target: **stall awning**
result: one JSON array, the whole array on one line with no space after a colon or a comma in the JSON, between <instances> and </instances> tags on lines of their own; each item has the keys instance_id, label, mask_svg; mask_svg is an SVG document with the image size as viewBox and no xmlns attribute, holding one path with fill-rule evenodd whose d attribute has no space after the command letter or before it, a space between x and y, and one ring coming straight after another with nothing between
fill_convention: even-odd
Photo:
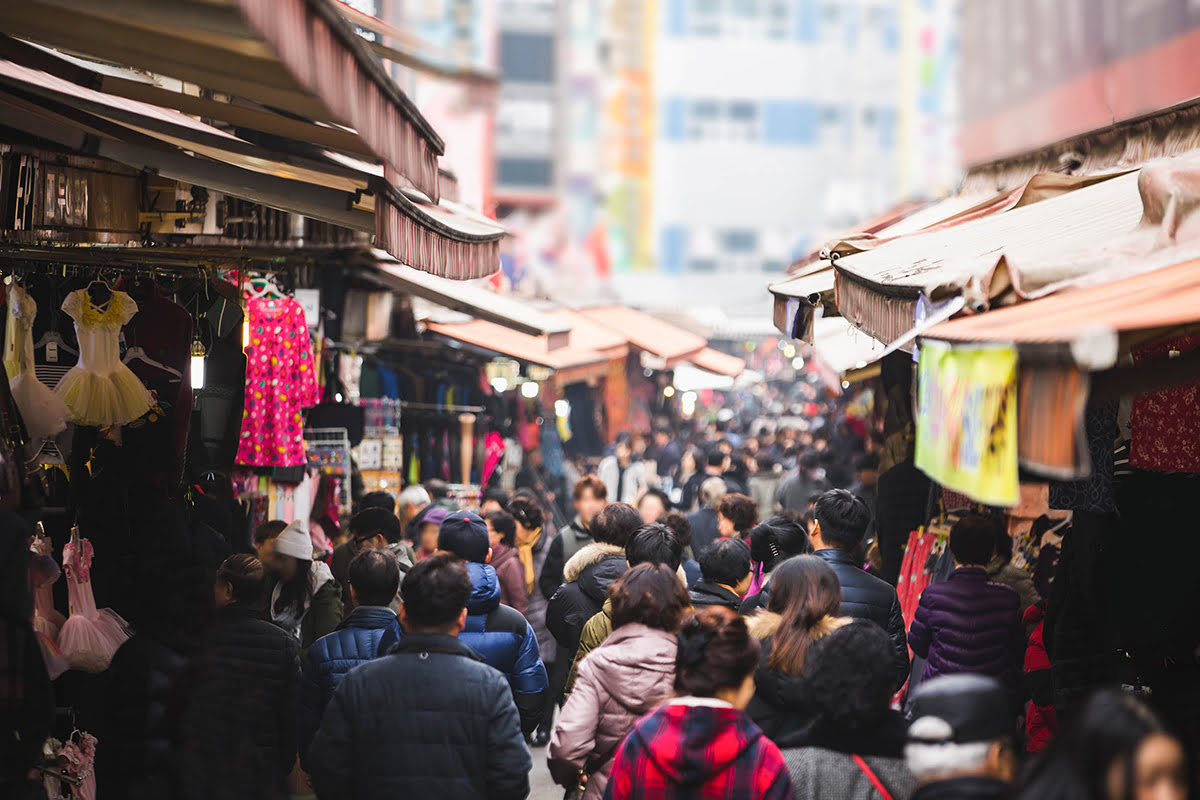
<instances>
[{"instance_id":1,"label":"stall awning","mask_svg":"<svg viewBox=\"0 0 1200 800\"><path fill-rule=\"evenodd\" d=\"M814 335L812 344L807 346L807 355L818 360L821 373L830 386L840 391L841 380L851 374L860 379L868 377L874 372L869 368L883 355L885 345L856 329L843 317L824 317L814 321Z\"/></svg>"},{"instance_id":2,"label":"stall awning","mask_svg":"<svg viewBox=\"0 0 1200 800\"><path fill-rule=\"evenodd\" d=\"M309 141L272 139L272 149L202 122L179 110L104 92L73 82L120 71L97 64L85 69L86 62L0 37L0 50L52 70L48 71L0 58L0 116L6 125L58 144L281 210L375 234L378 244L410 266L448 278L482 277L497 270L503 227L448 201L436 205L414 189L398 188L382 179L388 169L316 148ZM188 96L159 89L157 100ZM291 130L301 137L318 126Z\"/></svg>"},{"instance_id":3,"label":"stall awning","mask_svg":"<svg viewBox=\"0 0 1200 800\"><path fill-rule=\"evenodd\" d=\"M569 372L571 376L568 383L607 374L609 358L601 352L570 345L550 350L546 337L532 336L486 321L474 320L457 323L426 322L427 330L439 336L459 342L477 350L549 368L561 372Z\"/></svg>"},{"instance_id":4,"label":"stall awning","mask_svg":"<svg viewBox=\"0 0 1200 800\"><path fill-rule=\"evenodd\" d=\"M743 359L716 350L709 347L705 347L697 353L688 357L688 362L694 366L706 371L731 378L737 378L745 370L746 364Z\"/></svg>"},{"instance_id":5,"label":"stall awning","mask_svg":"<svg viewBox=\"0 0 1200 800\"><path fill-rule=\"evenodd\" d=\"M664 368L669 368L695 354L708 345L703 338L640 311L618 306L596 308L581 309L580 312L597 323L623 336L633 346L662 360Z\"/></svg>"},{"instance_id":6,"label":"stall awning","mask_svg":"<svg viewBox=\"0 0 1200 800\"><path fill-rule=\"evenodd\" d=\"M774 298L774 311L773 320L775 327L789 337L810 342L813 337L812 325L814 317L813 311L818 307L832 305L835 285L835 274L831 262L823 261L799 276L770 286L769 290Z\"/></svg>"},{"instance_id":7,"label":"stall awning","mask_svg":"<svg viewBox=\"0 0 1200 800\"><path fill-rule=\"evenodd\" d=\"M525 301L500 294L485 287L438 277L407 266L391 257L383 250L376 250L369 268L372 279L394 290L417 296L442 306L529 336L545 338L548 352L555 352L576 342L570 323L550 314L541 312Z\"/></svg>"},{"instance_id":8,"label":"stall awning","mask_svg":"<svg viewBox=\"0 0 1200 800\"><path fill-rule=\"evenodd\" d=\"M881 341L893 341L913 327L916 299L923 294L936 301L958 294L966 295L970 305L980 308L1038 292L1057 281L1077 277L1079 273L1062 268L1066 255L1137 227L1143 213L1138 188L1138 173L1119 176L1036 203L976 219L953 227L901 237L869 250L841 257L835 264L837 304L840 312L860 328Z\"/></svg>"},{"instance_id":9,"label":"stall awning","mask_svg":"<svg viewBox=\"0 0 1200 800\"><path fill-rule=\"evenodd\" d=\"M672 384L678 392L696 392L706 390L727 390L733 388L735 381L733 377L693 366L687 363L676 365L674 370Z\"/></svg>"},{"instance_id":10,"label":"stall awning","mask_svg":"<svg viewBox=\"0 0 1200 800\"><path fill-rule=\"evenodd\" d=\"M565 308L557 308L546 313L550 316L570 326L570 343L574 346L597 351L603 353L610 358L624 358L628 352L629 344L625 337L596 322L581 312Z\"/></svg>"}]
</instances>

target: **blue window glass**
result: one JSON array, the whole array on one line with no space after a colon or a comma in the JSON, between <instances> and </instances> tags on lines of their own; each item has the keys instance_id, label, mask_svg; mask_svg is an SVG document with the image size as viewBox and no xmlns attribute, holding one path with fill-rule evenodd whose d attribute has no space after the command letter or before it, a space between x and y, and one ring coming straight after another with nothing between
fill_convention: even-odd
<instances>
[{"instance_id":1,"label":"blue window glass","mask_svg":"<svg viewBox=\"0 0 1200 800\"><path fill-rule=\"evenodd\" d=\"M818 0L799 0L795 18L795 34L798 41L809 43L816 42L819 34L819 22Z\"/></svg>"},{"instance_id":2,"label":"blue window glass","mask_svg":"<svg viewBox=\"0 0 1200 800\"><path fill-rule=\"evenodd\" d=\"M687 10L688 0L668 0L665 4L665 29L668 35L678 37L686 35L687 25Z\"/></svg>"},{"instance_id":3,"label":"blue window glass","mask_svg":"<svg viewBox=\"0 0 1200 800\"><path fill-rule=\"evenodd\" d=\"M680 141L684 139L685 131L686 104L683 98L675 97L666 97L662 105L661 118L661 129L663 138L672 141Z\"/></svg>"},{"instance_id":4,"label":"blue window glass","mask_svg":"<svg viewBox=\"0 0 1200 800\"><path fill-rule=\"evenodd\" d=\"M820 112L814 103L798 101L767 101L764 108L764 137L767 142L773 144L811 145L817 143L820 118Z\"/></svg>"},{"instance_id":5,"label":"blue window glass","mask_svg":"<svg viewBox=\"0 0 1200 800\"><path fill-rule=\"evenodd\" d=\"M687 231L685 227L674 225L667 225L660 230L659 255L659 263L662 270L668 273L677 273L683 271L687 244Z\"/></svg>"},{"instance_id":6,"label":"blue window glass","mask_svg":"<svg viewBox=\"0 0 1200 800\"><path fill-rule=\"evenodd\" d=\"M882 108L878 110L877 121L879 140L879 144L882 149L889 150L894 148L896 139L897 117L896 109L892 108Z\"/></svg>"}]
</instances>

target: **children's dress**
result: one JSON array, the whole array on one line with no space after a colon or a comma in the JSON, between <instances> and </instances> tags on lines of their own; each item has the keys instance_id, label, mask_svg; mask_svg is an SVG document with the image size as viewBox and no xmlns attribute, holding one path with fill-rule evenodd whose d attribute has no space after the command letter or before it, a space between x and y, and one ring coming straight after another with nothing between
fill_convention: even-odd
<instances>
[{"instance_id":1,"label":"children's dress","mask_svg":"<svg viewBox=\"0 0 1200 800\"><path fill-rule=\"evenodd\" d=\"M69 542L64 547L64 568L67 578L70 615L59 632L58 645L72 668L93 673L101 672L107 669L115 652L129 637L127 623L117 614L109 609L97 610L90 582L90 566L94 555L89 539L81 538L76 545Z\"/></svg>"},{"instance_id":2,"label":"children's dress","mask_svg":"<svg viewBox=\"0 0 1200 800\"><path fill-rule=\"evenodd\" d=\"M35 553L28 566L29 581L34 597L33 624L47 671L53 681L68 669L69 665L56 643L59 631L65 620L61 613L54 607L53 586L60 576L61 571L51 554L52 547L48 539L37 538L30 549Z\"/></svg>"},{"instance_id":3,"label":"children's dress","mask_svg":"<svg viewBox=\"0 0 1200 800\"><path fill-rule=\"evenodd\" d=\"M139 418L151 408L152 400L150 392L121 360L119 342L121 329L138 311L137 303L127 294L120 291L113 291L109 300L98 306L92 303L86 288L69 293L61 308L74 319L79 346L79 361L58 383L54 391L65 402L77 424L100 427L123 425Z\"/></svg>"},{"instance_id":4,"label":"children's dress","mask_svg":"<svg viewBox=\"0 0 1200 800\"><path fill-rule=\"evenodd\" d=\"M71 415L63 400L37 378L35 371L32 326L37 313L37 302L23 289L15 283L8 288L8 316L6 326L6 343L5 364L10 383L10 389L31 440L37 442L53 437L64 430Z\"/></svg>"},{"instance_id":5,"label":"children's dress","mask_svg":"<svg viewBox=\"0 0 1200 800\"><path fill-rule=\"evenodd\" d=\"M59 754L59 763L63 772L70 777L81 781L80 785L71 787L72 800L95 800L97 791L94 768L97 738L89 733L80 733L77 741L69 741L64 744Z\"/></svg>"}]
</instances>

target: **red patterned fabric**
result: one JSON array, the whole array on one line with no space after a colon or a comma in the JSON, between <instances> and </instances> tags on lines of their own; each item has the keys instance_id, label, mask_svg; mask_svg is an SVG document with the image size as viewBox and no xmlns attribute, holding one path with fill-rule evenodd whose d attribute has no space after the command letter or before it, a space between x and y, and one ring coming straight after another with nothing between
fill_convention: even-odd
<instances>
[{"instance_id":1,"label":"red patterned fabric","mask_svg":"<svg viewBox=\"0 0 1200 800\"><path fill-rule=\"evenodd\" d=\"M1043 634L1044 626L1044 603L1030 607L1026 612L1023 620L1026 625L1037 623L1028 641L1024 662L1024 672L1033 697L1027 705L1025 729L1026 733L1026 751L1032 753L1039 752L1049 744L1057 731L1058 725L1056 709L1052 702L1051 663L1044 646Z\"/></svg>"},{"instance_id":2,"label":"red patterned fabric","mask_svg":"<svg viewBox=\"0 0 1200 800\"><path fill-rule=\"evenodd\" d=\"M1131 412L1130 464L1135 467L1158 471L1200 473L1200 382L1136 395ZM1135 363L1166 360L1174 353L1185 353L1200 347L1200 333L1139 347L1134 353Z\"/></svg>"},{"instance_id":3,"label":"red patterned fabric","mask_svg":"<svg viewBox=\"0 0 1200 800\"><path fill-rule=\"evenodd\" d=\"M609 800L785 800L794 798L788 769L779 750L746 715L730 706L690 705L686 698L666 705L640 720L619 748L604 795Z\"/></svg>"},{"instance_id":4,"label":"red patterned fabric","mask_svg":"<svg viewBox=\"0 0 1200 800\"><path fill-rule=\"evenodd\" d=\"M936 538L934 534L915 531L910 534L902 563L897 589L897 595L900 603L906 631L911 625L919 603L920 596L931 580L931 573L925 569Z\"/></svg>"}]
</instances>

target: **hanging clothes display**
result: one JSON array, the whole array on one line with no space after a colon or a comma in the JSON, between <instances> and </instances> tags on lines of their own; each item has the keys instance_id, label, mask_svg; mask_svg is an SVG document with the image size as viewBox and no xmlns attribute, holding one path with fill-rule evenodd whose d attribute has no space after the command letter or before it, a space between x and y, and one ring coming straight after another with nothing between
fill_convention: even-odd
<instances>
[{"instance_id":1,"label":"hanging clothes display","mask_svg":"<svg viewBox=\"0 0 1200 800\"><path fill-rule=\"evenodd\" d=\"M71 413L66 404L50 388L40 381L35 373L34 348L32 331L37 312L37 303L23 288L14 282L8 288L8 295L4 365L8 375L12 395L24 422L28 434L36 446L39 441L53 437L65 430Z\"/></svg>"},{"instance_id":2,"label":"hanging clothes display","mask_svg":"<svg viewBox=\"0 0 1200 800\"><path fill-rule=\"evenodd\" d=\"M1131 438L1129 464L1134 467L1161 472L1200 473L1200 382L1136 395L1130 416ZM1163 361L1200 348L1200 334L1190 334L1172 340L1148 344L1133 351L1134 363Z\"/></svg>"},{"instance_id":3,"label":"hanging clothes display","mask_svg":"<svg viewBox=\"0 0 1200 800\"><path fill-rule=\"evenodd\" d=\"M97 609L91 587L91 566L94 553L89 539L73 537L64 547L63 566L66 573L70 606L70 615L59 632L58 645L72 667L86 672L97 673L106 670L115 652L129 637L128 627L124 620L110 609Z\"/></svg>"},{"instance_id":4,"label":"hanging clothes display","mask_svg":"<svg viewBox=\"0 0 1200 800\"><path fill-rule=\"evenodd\" d=\"M98 305L93 303L85 288L69 293L61 308L75 321L75 328L80 347L79 361L62 379L54 389L72 412L73 419L77 424L98 427L123 425L140 417L151 408L152 399L149 391L120 359L119 339L122 327L128 323L138 311L137 305L128 294L114 290L107 301Z\"/></svg>"},{"instance_id":5,"label":"hanging clothes display","mask_svg":"<svg viewBox=\"0 0 1200 800\"><path fill-rule=\"evenodd\" d=\"M262 298L250 298L247 308L250 328L249 343L246 349L247 361L244 414L236 463L251 466L302 466L307 463L303 440L303 409L316 405L320 399L316 378L313 350L303 309L299 303L289 298Z\"/></svg>"}]
</instances>

